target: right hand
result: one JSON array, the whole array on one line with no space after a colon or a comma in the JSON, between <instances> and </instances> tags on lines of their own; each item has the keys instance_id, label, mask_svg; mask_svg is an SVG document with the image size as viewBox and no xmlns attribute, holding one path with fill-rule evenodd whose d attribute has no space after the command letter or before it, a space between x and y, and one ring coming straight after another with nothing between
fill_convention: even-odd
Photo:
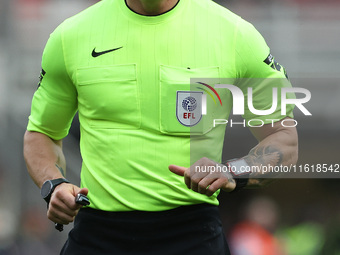
<instances>
[{"instance_id":1,"label":"right hand","mask_svg":"<svg viewBox=\"0 0 340 255\"><path fill-rule=\"evenodd\" d=\"M88 194L88 188L80 188L72 184L68 183L62 183L56 187L52 194L48 208L47 215L48 218L55 223L66 225L74 221L76 215L78 214L79 210L82 206L78 204L76 204L75 199L76 195L80 193L86 195Z\"/></svg>"}]
</instances>

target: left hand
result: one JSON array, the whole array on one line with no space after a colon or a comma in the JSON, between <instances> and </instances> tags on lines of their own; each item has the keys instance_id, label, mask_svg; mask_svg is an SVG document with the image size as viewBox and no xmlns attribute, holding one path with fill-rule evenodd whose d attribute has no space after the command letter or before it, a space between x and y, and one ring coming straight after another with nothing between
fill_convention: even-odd
<instances>
[{"instance_id":1,"label":"left hand","mask_svg":"<svg viewBox=\"0 0 340 255\"><path fill-rule=\"evenodd\" d=\"M227 166L215 162L207 158L202 158L196 162L189 168L174 165L170 165L169 168L170 171L180 176L184 176L184 181L188 188L194 191L208 196L212 196L217 190L222 189L227 192L230 192L234 190L236 186L236 183L232 176L227 169Z\"/></svg>"}]
</instances>

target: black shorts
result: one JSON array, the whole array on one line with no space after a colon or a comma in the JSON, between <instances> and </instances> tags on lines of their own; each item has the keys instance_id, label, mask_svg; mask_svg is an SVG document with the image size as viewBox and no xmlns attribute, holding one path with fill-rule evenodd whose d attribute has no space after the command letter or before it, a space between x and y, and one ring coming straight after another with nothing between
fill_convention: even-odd
<instances>
[{"instance_id":1,"label":"black shorts","mask_svg":"<svg viewBox=\"0 0 340 255\"><path fill-rule=\"evenodd\" d=\"M106 254L129 255L218 255L230 255L229 251L223 231L218 209L215 205L201 204L199 205L185 206L170 210L161 212L143 212L139 211L125 212L108 212L96 210L89 208L81 209L75 220L74 227L70 232L68 239L61 252L62 255L95 255Z\"/></svg>"}]
</instances>

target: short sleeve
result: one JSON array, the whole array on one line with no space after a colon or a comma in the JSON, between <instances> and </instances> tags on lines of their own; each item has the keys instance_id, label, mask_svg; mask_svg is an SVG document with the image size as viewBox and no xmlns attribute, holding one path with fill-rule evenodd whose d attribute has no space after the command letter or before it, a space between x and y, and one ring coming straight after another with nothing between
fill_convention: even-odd
<instances>
[{"instance_id":1,"label":"short sleeve","mask_svg":"<svg viewBox=\"0 0 340 255\"><path fill-rule=\"evenodd\" d=\"M266 124L278 121L286 117L293 117L293 113L294 105L286 105L286 114L282 114L281 108L282 88L291 88L291 84L288 78L285 68L277 63L264 39L254 26L244 20L240 19L237 33L235 41L235 50L236 48L235 62L238 80L237 85L241 89L245 96L245 112L243 116L247 121L252 120L252 125ZM294 93L289 93L282 95L290 99L295 98ZM259 115L260 111L264 115ZM250 91L252 94L248 95Z\"/></svg>"},{"instance_id":2,"label":"short sleeve","mask_svg":"<svg viewBox=\"0 0 340 255\"><path fill-rule=\"evenodd\" d=\"M34 94L28 123L27 130L39 132L45 134L51 138L57 140L59 140L67 136L73 118L77 110L77 94L76 89L67 72L66 65L64 59L61 33L61 29L59 26L51 35L45 47L42 59L42 70L40 78L40 82L38 88Z\"/></svg>"}]
</instances>

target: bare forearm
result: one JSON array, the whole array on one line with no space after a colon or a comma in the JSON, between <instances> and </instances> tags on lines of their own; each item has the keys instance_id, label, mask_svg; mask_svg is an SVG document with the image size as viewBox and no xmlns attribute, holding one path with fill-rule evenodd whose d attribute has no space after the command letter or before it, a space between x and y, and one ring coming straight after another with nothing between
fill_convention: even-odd
<instances>
[{"instance_id":1,"label":"bare forearm","mask_svg":"<svg viewBox=\"0 0 340 255\"><path fill-rule=\"evenodd\" d=\"M268 136L260 142L257 146L252 149L248 155L244 157L244 158L247 163L253 170L250 177L247 187L250 188L262 187L270 183L282 175L282 171L271 171L271 169L275 169L275 167L286 166L292 165L296 164L298 157L298 143L297 134L295 129L289 130L286 129L275 133Z\"/></svg>"},{"instance_id":2,"label":"bare forearm","mask_svg":"<svg viewBox=\"0 0 340 255\"><path fill-rule=\"evenodd\" d=\"M29 174L38 187L41 188L42 185L46 180L60 178L66 175L65 171L66 167L65 159L62 150L62 141L55 141L51 139L47 136L43 134L35 132L26 131L24 138L24 156Z\"/></svg>"}]
</instances>

